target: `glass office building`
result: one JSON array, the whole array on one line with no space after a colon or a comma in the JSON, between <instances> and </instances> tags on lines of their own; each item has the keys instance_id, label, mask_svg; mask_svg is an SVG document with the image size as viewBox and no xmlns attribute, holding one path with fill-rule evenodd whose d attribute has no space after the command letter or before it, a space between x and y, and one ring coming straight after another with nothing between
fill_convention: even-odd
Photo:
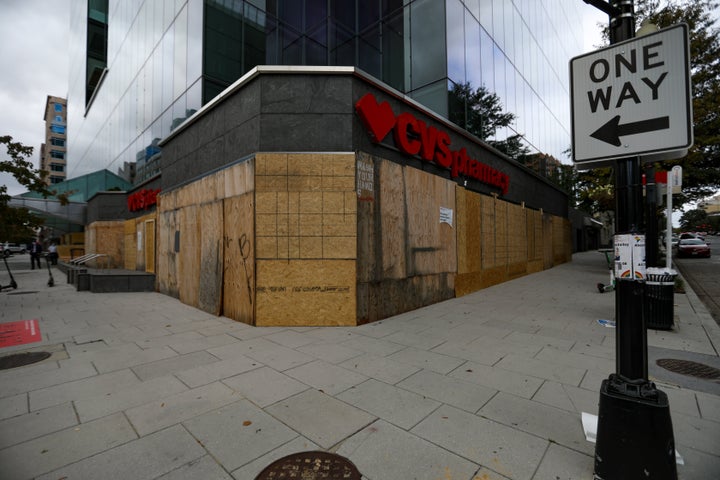
<instances>
[{"instance_id":1,"label":"glass office building","mask_svg":"<svg viewBox=\"0 0 720 480\"><path fill-rule=\"evenodd\" d=\"M100 169L133 172L137 183L158 173L159 141L195 112L256 65L354 65L442 115L463 126L466 106L449 95L455 85L482 86L499 97L504 111L515 114L514 123L493 133L496 141L518 133L531 153L543 153L559 159L570 144L568 60L582 51L581 9L588 7L581 2L550 0L140 0L129 1L89 0L85 2L71 2L70 89L68 96L68 177L73 177Z\"/></svg>"}]
</instances>

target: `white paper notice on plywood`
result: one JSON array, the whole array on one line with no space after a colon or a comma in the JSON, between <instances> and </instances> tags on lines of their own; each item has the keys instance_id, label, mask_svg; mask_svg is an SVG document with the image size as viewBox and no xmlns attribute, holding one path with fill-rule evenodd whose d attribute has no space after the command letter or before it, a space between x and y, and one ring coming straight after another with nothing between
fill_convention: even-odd
<instances>
[{"instance_id":1,"label":"white paper notice on plywood","mask_svg":"<svg viewBox=\"0 0 720 480\"><path fill-rule=\"evenodd\" d=\"M453 224L453 210L445 207L440 207L440 223L446 223L450 225L452 228Z\"/></svg>"}]
</instances>

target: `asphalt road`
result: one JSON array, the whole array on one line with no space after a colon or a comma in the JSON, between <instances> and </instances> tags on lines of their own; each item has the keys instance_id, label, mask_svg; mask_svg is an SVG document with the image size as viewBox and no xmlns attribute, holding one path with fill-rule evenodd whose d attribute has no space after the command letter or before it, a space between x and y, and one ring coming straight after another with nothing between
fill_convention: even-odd
<instances>
[{"instance_id":1,"label":"asphalt road","mask_svg":"<svg viewBox=\"0 0 720 480\"><path fill-rule=\"evenodd\" d=\"M673 258L673 262L682 275L709 311L716 322L720 326L720 236L709 236L705 239L711 245L712 254L710 258Z\"/></svg>"}]
</instances>

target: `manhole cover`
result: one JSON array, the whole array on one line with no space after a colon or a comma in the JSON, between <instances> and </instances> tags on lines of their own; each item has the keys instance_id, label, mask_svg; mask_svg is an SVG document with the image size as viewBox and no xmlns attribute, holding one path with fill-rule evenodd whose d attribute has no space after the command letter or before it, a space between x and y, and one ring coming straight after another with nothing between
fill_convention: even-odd
<instances>
[{"instance_id":1,"label":"manhole cover","mask_svg":"<svg viewBox=\"0 0 720 480\"><path fill-rule=\"evenodd\" d=\"M335 454L319 451L303 452L290 455L277 460L268 466L257 476L254 480L283 480L287 479L308 480L361 480L361 476L355 465L346 458Z\"/></svg>"},{"instance_id":2,"label":"manhole cover","mask_svg":"<svg viewBox=\"0 0 720 480\"><path fill-rule=\"evenodd\" d=\"M720 378L720 369L715 368L707 365L692 361L675 359L657 359L656 364L661 367L672 372L688 376L705 379L716 379Z\"/></svg>"},{"instance_id":3,"label":"manhole cover","mask_svg":"<svg viewBox=\"0 0 720 480\"><path fill-rule=\"evenodd\" d=\"M0 358L0 370L10 369L39 362L48 358L53 354L49 352L27 352L23 353L19 353L6 356Z\"/></svg>"}]
</instances>

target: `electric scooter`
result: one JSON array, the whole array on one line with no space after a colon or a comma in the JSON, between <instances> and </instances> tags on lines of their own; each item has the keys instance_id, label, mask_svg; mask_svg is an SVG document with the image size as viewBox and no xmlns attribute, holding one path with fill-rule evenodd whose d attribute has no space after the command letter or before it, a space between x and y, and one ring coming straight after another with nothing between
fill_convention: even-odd
<instances>
[{"instance_id":1,"label":"electric scooter","mask_svg":"<svg viewBox=\"0 0 720 480\"><path fill-rule=\"evenodd\" d=\"M49 276L48 282L47 283L48 287L53 287L54 285L54 280L51 269L50 262L50 257L51 256L47 255L45 257L47 265Z\"/></svg>"},{"instance_id":2,"label":"electric scooter","mask_svg":"<svg viewBox=\"0 0 720 480\"><path fill-rule=\"evenodd\" d=\"M7 261L7 256L5 255L1 255L3 256L3 260L11 280L10 284L6 285L0 285L0 291L7 289L17 289L17 284L15 281L8 264Z\"/></svg>"},{"instance_id":3,"label":"electric scooter","mask_svg":"<svg viewBox=\"0 0 720 480\"><path fill-rule=\"evenodd\" d=\"M615 284L616 279L614 273L614 258L611 258L610 253L614 254L614 249L600 249L599 252L604 254L608 265L610 278L610 282L606 285L602 283L597 283L597 288L600 293L608 292L614 290Z\"/></svg>"}]
</instances>

